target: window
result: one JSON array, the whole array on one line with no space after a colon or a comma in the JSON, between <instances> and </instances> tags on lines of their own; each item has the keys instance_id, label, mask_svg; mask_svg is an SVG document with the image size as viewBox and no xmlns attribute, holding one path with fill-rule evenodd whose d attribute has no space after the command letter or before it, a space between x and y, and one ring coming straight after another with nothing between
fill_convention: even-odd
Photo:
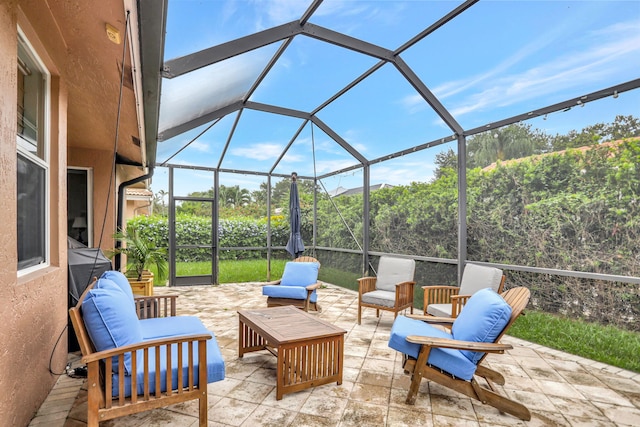
<instances>
[{"instance_id":1,"label":"window","mask_svg":"<svg viewBox=\"0 0 640 427\"><path fill-rule=\"evenodd\" d=\"M49 177L47 125L49 76L44 67L24 36L19 29L18 36L17 145L17 232L18 271L24 272L47 264L48 230L48 183Z\"/></svg>"}]
</instances>

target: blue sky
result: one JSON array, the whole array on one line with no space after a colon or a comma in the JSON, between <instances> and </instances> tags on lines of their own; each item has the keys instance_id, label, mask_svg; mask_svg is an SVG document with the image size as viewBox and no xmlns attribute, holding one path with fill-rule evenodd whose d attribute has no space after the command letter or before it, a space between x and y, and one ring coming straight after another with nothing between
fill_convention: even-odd
<instances>
[{"instance_id":1,"label":"blue sky","mask_svg":"<svg viewBox=\"0 0 640 427\"><path fill-rule=\"evenodd\" d=\"M465 130L635 79L640 78L640 1L481 1L400 55ZM369 160L451 135L452 132L392 64L387 64L316 115ZM315 109L336 92L378 62L376 59L303 36L297 36L249 100L308 112ZM169 0L165 59L171 59L298 19L310 2L298 0L200 0ZM224 117L169 163L269 172L302 123L297 119L247 110L241 116L233 138L221 164L219 160L237 115ZM309 22L394 50L461 3L453 1L334 1L324 1ZM187 117L209 111L241 97L247 91L281 43L277 43L162 83L161 127L169 128ZM273 171L287 174L294 170L306 176L320 175L354 165L358 162L317 127L306 126ZM619 114L640 116L640 95L637 90L602 100L527 122L553 135L597 123L610 122ZM435 154L452 146L448 144L372 166L371 183L407 184L412 181L428 181L433 174ZM205 125L159 143L157 161L161 163L209 126ZM211 188L211 174L192 172L181 179L179 194ZM362 172L349 172L325 181L326 188L362 186ZM221 183L256 189L265 177L224 174ZM166 188L166 175L159 167L151 189Z\"/></svg>"}]
</instances>

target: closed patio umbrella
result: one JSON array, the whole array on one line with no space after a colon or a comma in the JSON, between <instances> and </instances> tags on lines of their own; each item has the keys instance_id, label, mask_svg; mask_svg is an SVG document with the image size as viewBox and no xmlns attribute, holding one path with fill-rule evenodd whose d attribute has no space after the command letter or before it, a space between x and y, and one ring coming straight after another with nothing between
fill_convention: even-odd
<instances>
[{"instance_id":1,"label":"closed patio umbrella","mask_svg":"<svg viewBox=\"0 0 640 427\"><path fill-rule=\"evenodd\" d=\"M286 246L286 250L295 258L297 258L304 252L304 246L301 235L301 218L300 205L297 184L297 173L293 172L291 176L290 197L289 203L290 221L290 235L289 240Z\"/></svg>"}]
</instances>

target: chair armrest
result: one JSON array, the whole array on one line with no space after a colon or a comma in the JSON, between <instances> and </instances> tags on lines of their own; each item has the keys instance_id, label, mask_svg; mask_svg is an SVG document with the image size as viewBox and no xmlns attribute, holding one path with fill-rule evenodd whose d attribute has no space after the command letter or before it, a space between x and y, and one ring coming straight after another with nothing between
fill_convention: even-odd
<instances>
[{"instance_id":1,"label":"chair armrest","mask_svg":"<svg viewBox=\"0 0 640 427\"><path fill-rule=\"evenodd\" d=\"M134 299L135 309L139 319L141 319L176 316L176 308L177 306L176 301L178 297L177 295L155 295L153 296L135 296Z\"/></svg>"},{"instance_id":2,"label":"chair armrest","mask_svg":"<svg viewBox=\"0 0 640 427\"><path fill-rule=\"evenodd\" d=\"M456 318L460 313L462 309L468 300L471 296L472 295L452 295L451 297L452 311L452 318Z\"/></svg>"},{"instance_id":3,"label":"chair armrest","mask_svg":"<svg viewBox=\"0 0 640 427\"><path fill-rule=\"evenodd\" d=\"M364 277L358 279L359 289L359 294L361 295L368 292L374 291L377 279L376 277Z\"/></svg>"},{"instance_id":4,"label":"chair armrest","mask_svg":"<svg viewBox=\"0 0 640 427\"><path fill-rule=\"evenodd\" d=\"M322 286L322 282L315 282L317 283L306 286L306 290L309 292L311 292L321 287Z\"/></svg>"},{"instance_id":5,"label":"chair armrest","mask_svg":"<svg viewBox=\"0 0 640 427\"><path fill-rule=\"evenodd\" d=\"M457 295L459 291L459 287L455 286L449 286L440 285L436 286L423 286L422 288L424 291L424 304L423 308L425 313L428 305L433 304L446 304L451 302L450 298L453 295Z\"/></svg>"},{"instance_id":6,"label":"chair armrest","mask_svg":"<svg viewBox=\"0 0 640 427\"><path fill-rule=\"evenodd\" d=\"M396 291L398 288L405 287L412 287L416 284L415 283L414 281L404 281L406 282L401 282L396 284Z\"/></svg>"},{"instance_id":7,"label":"chair armrest","mask_svg":"<svg viewBox=\"0 0 640 427\"><path fill-rule=\"evenodd\" d=\"M429 337L423 336L411 335L406 338L409 342L417 344L426 345L430 347L446 348L453 349L474 351L492 353L502 353L506 350L512 349L514 347L509 344L480 342L474 342L455 340L444 338Z\"/></svg>"},{"instance_id":8,"label":"chair armrest","mask_svg":"<svg viewBox=\"0 0 640 427\"><path fill-rule=\"evenodd\" d=\"M265 282L263 286L280 285L281 283L281 279L273 281Z\"/></svg>"},{"instance_id":9,"label":"chair armrest","mask_svg":"<svg viewBox=\"0 0 640 427\"><path fill-rule=\"evenodd\" d=\"M396 284L395 292L396 302L396 307L402 306L413 303L415 281L404 281Z\"/></svg>"},{"instance_id":10,"label":"chair armrest","mask_svg":"<svg viewBox=\"0 0 640 427\"><path fill-rule=\"evenodd\" d=\"M443 325L444 326L451 327L455 319L446 317L439 317L427 315L406 315L406 317L417 320L423 321L429 324Z\"/></svg>"},{"instance_id":11,"label":"chair armrest","mask_svg":"<svg viewBox=\"0 0 640 427\"><path fill-rule=\"evenodd\" d=\"M92 353L82 357L82 362L87 364L112 357L124 356L126 353L135 352L139 350L168 345L177 344L188 342L205 341L212 338L212 334L195 334L191 335L186 335L169 337L146 341L134 344L132 344L98 352Z\"/></svg>"}]
</instances>

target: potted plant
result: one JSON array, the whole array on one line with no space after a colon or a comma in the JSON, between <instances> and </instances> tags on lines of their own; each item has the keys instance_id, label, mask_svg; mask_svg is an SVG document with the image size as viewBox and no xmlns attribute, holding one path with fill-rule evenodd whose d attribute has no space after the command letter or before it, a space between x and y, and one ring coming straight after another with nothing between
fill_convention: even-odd
<instances>
[{"instance_id":1,"label":"potted plant","mask_svg":"<svg viewBox=\"0 0 640 427\"><path fill-rule=\"evenodd\" d=\"M141 237L135 225L128 224L125 231L120 230L113 235L114 239L123 245L116 248L109 252L110 257L120 254L127 256L127 276L134 292L134 293L149 296L153 294L153 275L148 269L150 265L155 265L158 275L158 280L162 282L167 279L168 265L166 250L161 248L157 248L153 242Z\"/></svg>"}]
</instances>

